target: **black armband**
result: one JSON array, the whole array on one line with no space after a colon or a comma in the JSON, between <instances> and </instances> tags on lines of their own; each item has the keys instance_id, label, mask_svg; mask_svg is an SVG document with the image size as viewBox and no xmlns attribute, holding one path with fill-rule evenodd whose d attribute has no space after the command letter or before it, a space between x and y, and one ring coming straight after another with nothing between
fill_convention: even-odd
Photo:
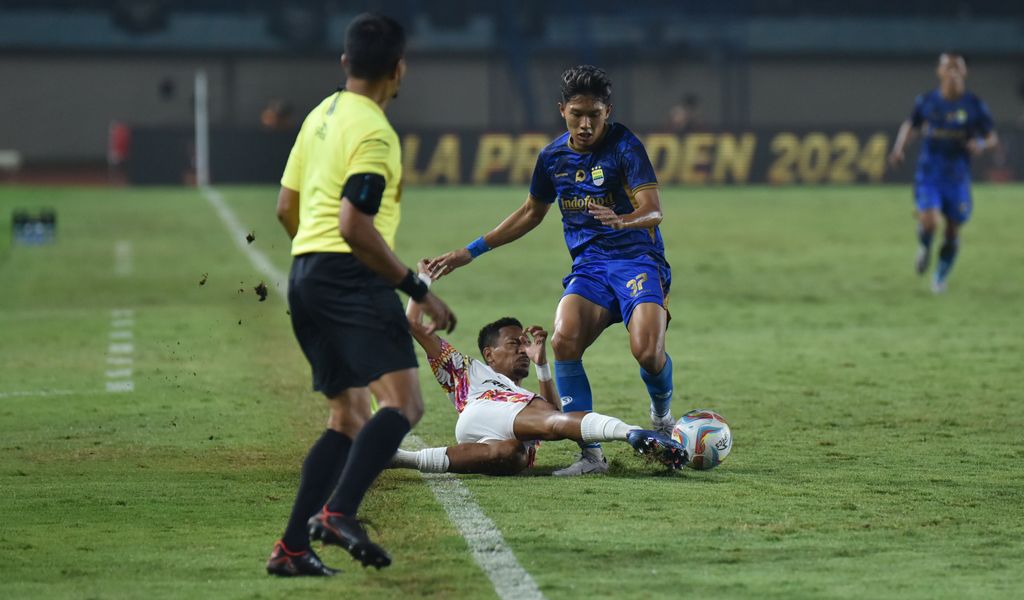
<instances>
[{"instance_id":1,"label":"black armband","mask_svg":"<svg viewBox=\"0 0 1024 600\"><path fill-rule=\"evenodd\" d=\"M427 284L423 281L410 269L405 277L399 283L396 287L400 290L409 295L415 301L420 303L429 291Z\"/></svg>"},{"instance_id":2,"label":"black armband","mask_svg":"<svg viewBox=\"0 0 1024 600\"><path fill-rule=\"evenodd\" d=\"M349 176L342 190L342 197L347 199L361 212L371 216L376 215L379 210L386 184L385 179L381 174L360 173Z\"/></svg>"}]
</instances>

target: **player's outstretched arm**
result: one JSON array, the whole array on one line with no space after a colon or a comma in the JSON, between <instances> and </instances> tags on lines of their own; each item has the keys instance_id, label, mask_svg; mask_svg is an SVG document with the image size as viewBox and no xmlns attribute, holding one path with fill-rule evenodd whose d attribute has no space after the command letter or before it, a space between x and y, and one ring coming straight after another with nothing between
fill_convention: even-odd
<instances>
[{"instance_id":1,"label":"player's outstretched arm","mask_svg":"<svg viewBox=\"0 0 1024 600\"><path fill-rule=\"evenodd\" d=\"M433 321L425 327L426 333L432 334L437 328L452 332L456 324L455 316L445 303L430 291L422 281L400 261L373 225L375 210L370 213L351 202L347 196L343 196L339 216L339 229L341 234L352 249L353 253L363 264L412 297Z\"/></svg>"},{"instance_id":2,"label":"player's outstretched arm","mask_svg":"<svg viewBox=\"0 0 1024 600\"><path fill-rule=\"evenodd\" d=\"M631 213L623 214L617 214L610 208L592 202L588 204L588 213L603 224L616 230L625 229L646 229L659 226L663 219L660 202L660 196L656 187L649 187L636 192L635 197L637 206Z\"/></svg>"},{"instance_id":3,"label":"player's outstretched arm","mask_svg":"<svg viewBox=\"0 0 1024 600\"><path fill-rule=\"evenodd\" d=\"M299 222L300 193L283 185L280 189L277 203L276 216L288 235L290 239L294 239L297 233Z\"/></svg>"},{"instance_id":4,"label":"player's outstretched arm","mask_svg":"<svg viewBox=\"0 0 1024 600\"><path fill-rule=\"evenodd\" d=\"M905 158L905 146L912 139L917 130L910 118L902 123L898 132L892 149L889 155L888 159L891 166L896 167L902 164Z\"/></svg>"},{"instance_id":5,"label":"player's outstretched arm","mask_svg":"<svg viewBox=\"0 0 1024 600\"><path fill-rule=\"evenodd\" d=\"M428 333L426 327L422 322L422 316L423 312L419 304L411 298L407 302L406 314L410 327L410 331L414 338L424 351L430 360L437 358L442 352L442 339L434 333ZM426 272L426 259L421 259L418 264L418 277L429 286L431 281Z\"/></svg>"},{"instance_id":6,"label":"player's outstretched arm","mask_svg":"<svg viewBox=\"0 0 1024 600\"><path fill-rule=\"evenodd\" d=\"M524 204L505 219L495 228L471 243L466 247L457 249L428 261L428 271L431 277L436 280L467 264L482 253L517 240L540 224L550 208L550 204L539 201L530 196Z\"/></svg>"}]
</instances>

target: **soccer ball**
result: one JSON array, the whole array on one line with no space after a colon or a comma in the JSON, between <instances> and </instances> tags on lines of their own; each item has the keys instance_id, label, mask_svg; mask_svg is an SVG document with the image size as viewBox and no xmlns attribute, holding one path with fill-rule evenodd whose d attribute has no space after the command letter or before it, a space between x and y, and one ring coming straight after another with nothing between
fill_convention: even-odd
<instances>
[{"instance_id":1,"label":"soccer ball","mask_svg":"<svg viewBox=\"0 0 1024 600\"><path fill-rule=\"evenodd\" d=\"M730 429L725 419L717 413L703 409L696 409L685 414L677 422L672 432L672 438L685 446L689 455L688 467L698 470L710 470L725 460L731 450L733 442Z\"/></svg>"}]
</instances>

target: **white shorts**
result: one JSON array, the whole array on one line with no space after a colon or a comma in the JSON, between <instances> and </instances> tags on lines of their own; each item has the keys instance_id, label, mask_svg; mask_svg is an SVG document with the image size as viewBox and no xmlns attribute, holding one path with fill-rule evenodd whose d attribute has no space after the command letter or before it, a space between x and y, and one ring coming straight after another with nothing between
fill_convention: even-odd
<instances>
[{"instance_id":1,"label":"white shorts","mask_svg":"<svg viewBox=\"0 0 1024 600\"><path fill-rule=\"evenodd\" d=\"M500 441L516 439L514 433L514 423L516 416L530 403L526 402L504 402L484 400L467 403L460 415L455 430L457 443L473 443L491 441Z\"/></svg>"}]
</instances>

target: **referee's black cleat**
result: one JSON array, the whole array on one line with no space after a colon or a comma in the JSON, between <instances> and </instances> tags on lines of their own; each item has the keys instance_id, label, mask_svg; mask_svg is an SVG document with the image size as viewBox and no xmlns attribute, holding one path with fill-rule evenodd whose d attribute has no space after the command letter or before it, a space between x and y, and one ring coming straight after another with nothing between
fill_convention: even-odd
<instances>
[{"instance_id":1,"label":"referee's black cleat","mask_svg":"<svg viewBox=\"0 0 1024 600\"><path fill-rule=\"evenodd\" d=\"M310 538L314 540L319 540L328 545L337 545L348 551L353 558L359 561L363 567L373 566L378 569L391 565L391 558L385 550L371 541L362 525L358 519L339 513L328 512L326 506L322 511L310 518L308 522Z\"/></svg>"},{"instance_id":2,"label":"referee's black cleat","mask_svg":"<svg viewBox=\"0 0 1024 600\"><path fill-rule=\"evenodd\" d=\"M326 566L311 549L295 552L288 550L280 539L275 543L274 548L266 566L268 574L280 576L332 576L340 571Z\"/></svg>"}]
</instances>

